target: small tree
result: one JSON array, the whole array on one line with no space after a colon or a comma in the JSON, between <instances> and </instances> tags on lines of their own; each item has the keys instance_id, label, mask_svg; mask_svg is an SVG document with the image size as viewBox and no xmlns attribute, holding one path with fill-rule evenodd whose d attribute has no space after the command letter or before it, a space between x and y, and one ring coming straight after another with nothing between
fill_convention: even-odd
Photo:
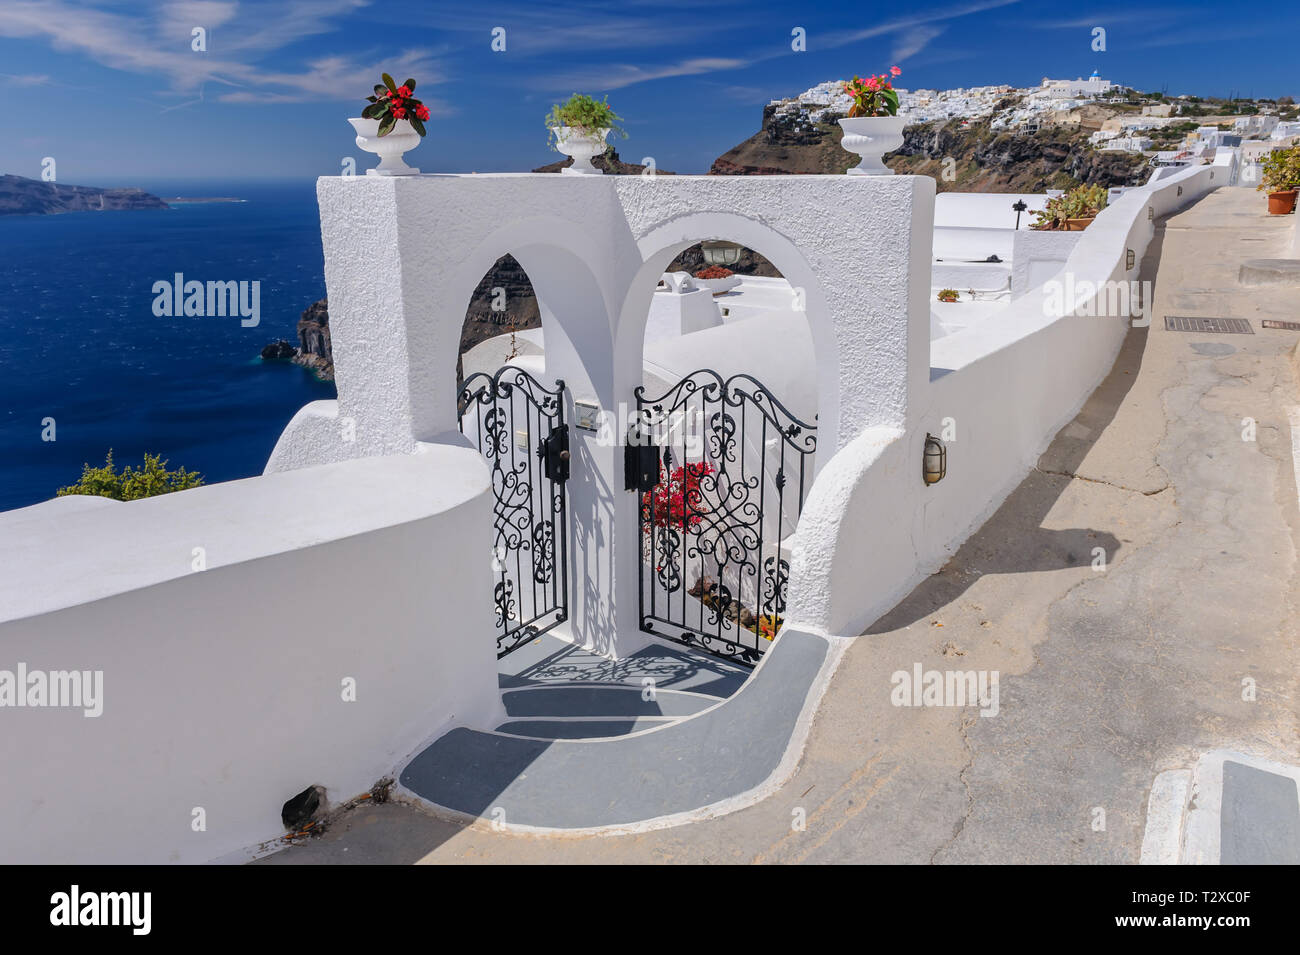
<instances>
[{"instance_id":1,"label":"small tree","mask_svg":"<svg viewBox=\"0 0 1300 955\"><path fill-rule=\"evenodd\" d=\"M110 448L104 466L96 468L84 463L80 480L75 484L57 489L56 496L83 495L99 496L121 501L131 501L201 486L204 482L200 474L180 468L170 472L166 466L168 462L159 456L145 453L143 468L124 467L120 473L116 470Z\"/></svg>"}]
</instances>

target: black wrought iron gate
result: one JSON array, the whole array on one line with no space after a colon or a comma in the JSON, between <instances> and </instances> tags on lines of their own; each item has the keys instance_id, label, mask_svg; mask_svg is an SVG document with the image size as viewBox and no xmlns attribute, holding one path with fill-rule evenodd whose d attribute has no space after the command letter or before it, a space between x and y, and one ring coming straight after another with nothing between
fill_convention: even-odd
<instances>
[{"instance_id":1,"label":"black wrought iron gate","mask_svg":"<svg viewBox=\"0 0 1300 955\"><path fill-rule=\"evenodd\" d=\"M742 373L726 379L706 368L686 376L660 398L646 398L644 386L636 389L637 417L628 439L629 488L640 494L640 616L642 629L753 666L782 626L789 570L789 538L796 528L806 492L811 483L817 427L794 416L755 379Z\"/></svg>"},{"instance_id":2,"label":"black wrought iron gate","mask_svg":"<svg viewBox=\"0 0 1300 955\"><path fill-rule=\"evenodd\" d=\"M472 438L491 466L494 522L491 558L496 579L493 594L496 617L496 646L499 659L568 618L568 527L565 483L569 476L569 434L564 419L563 380L551 391L522 369L508 364L492 375L477 372L465 380L458 401L460 430Z\"/></svg>"}]
</instances>

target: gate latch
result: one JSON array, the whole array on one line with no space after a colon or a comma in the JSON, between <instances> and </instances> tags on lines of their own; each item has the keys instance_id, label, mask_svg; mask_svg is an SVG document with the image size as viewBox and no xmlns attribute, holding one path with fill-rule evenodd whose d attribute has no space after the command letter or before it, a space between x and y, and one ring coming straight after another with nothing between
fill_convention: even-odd
<instances>
[{"instance_id":1,"label":"gate latch","mask_svg":"<svg viewBox=\"0 0 1300 955\"><path fill-rule=\"evenodd\" d=\"M660 482L660 448L650 436L634 425L629 431L624 449L625 491L643 493L653 490Z\"/></svg>"},{"instance_id":2,"label":"gate latch","mask_svg":"<svg viewBox=\"0 0 1300 955\"><path fill-rule=\"evenodd\" d=\"M568 425L562 424L554 427L548 435L539 443L538 454L542 461L544 473L548 480L557 483L566 482L570 476L570 458Z\"/></svg>"}]
</instances>

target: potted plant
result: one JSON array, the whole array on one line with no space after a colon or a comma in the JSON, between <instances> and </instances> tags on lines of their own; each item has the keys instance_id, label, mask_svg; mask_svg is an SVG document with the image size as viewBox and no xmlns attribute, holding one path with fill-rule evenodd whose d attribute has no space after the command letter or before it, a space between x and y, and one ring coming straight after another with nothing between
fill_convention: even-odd
<instances>
[{"instance_id":1,"label":"potted plant","mask_svg":"<svg viewBox=\"0 0 1300 955\"><path fill-rule=\"evenodd\" d=\"M1300 145L1287 149L1273 150L1262 162L1262 180L1256 191L1268 189L1268 214L1273 215L1291 214L1296 210L1297 194L1300 189Z\"/></svg>"},{"instance_id":2,"label":"potted plant","mask_svg":"<svg viewBox=\"0 0 1300 955\"><path fill-rule=\"evenodd\" d=\"M606 143L606 137L612 132L624 138L627 133L616 124L622 118L616 114L605 99L599 101L588 95L575 93L564 104L554 104L546 119L546 125L550 133L552 149L572 157L573 163L560 171L566 174L601 175L602 171L592 165L591 159L603 154L610 148Z\"/></svg>"},{"instance_id":3,"label":"potted plant","mask_svg":"<svg viewBox=\"0 0 1300 955\"><path fill-rule=\"evenodd\" d=\"M959 301L959 293L954 289L946 288L939 291L937 297L938 301L944 303L955 303Z\"/></svg>"},{"instance_id":4,"label":"potted plant","mask_svg":"<svg viewBox=\"0 0 1300 955\"><path fill-rule=\"evenodd\" d=\"M1050 197L1043 210L1035 210L1033 214L1037 219L1029 228L1041 231L1083 231L1107 205L1109 194L1106 188L1097 184L1079 186L1063 194Z\"/></svg>"},{"instance_id":5,"label":"potted plant","mask_svg":"<svg viewBox=\"0 0 1300 955\"><path fill-rule=\"evenodd\" d=\"M862 157L858 165L847 170L848 175L892 175L893 171L884 165L881 157L887 152L897 149L903 142L904 118L897 115L899 106L898 96L892 85L892 78L901 75L901 70L894 65L888 73L868 77L864 80L856 76L844 85L843 91L853 100L847 116L838 121L843 131L841 147Z\"/></svg>"},{"instance_id":6,"label":"potted plant","mask_svg":"<svg viewBox=\"0 0 1300 955\"><path fill-rule=\"evenodd\" d=\"M356 133L356 144L362 149L375 154L382 158L378 168L367 170L367 175L388 176L416 175L420 170L409 166L402 160L402 154L417 146L426 133L424 123L430 116L428 108L412 95L416 84L415 79L407 79L399 88L389 74L383 73L382 84L374 85L374 94L366 98L369 105L362 110L361 117L348 119Z\"/></svg>"},{"instance_id":7,"label":"potted plant","mask_svg":"<svg viewBox=\"0 0 1300 955\"><path fill-rule=\"evenodd\" d=\"M694 278L698 286L709 289L714 295L722 294L740 285L742 280L729 269L716 265L711 265L694 273Z\"/></svg>"}]
</instances>

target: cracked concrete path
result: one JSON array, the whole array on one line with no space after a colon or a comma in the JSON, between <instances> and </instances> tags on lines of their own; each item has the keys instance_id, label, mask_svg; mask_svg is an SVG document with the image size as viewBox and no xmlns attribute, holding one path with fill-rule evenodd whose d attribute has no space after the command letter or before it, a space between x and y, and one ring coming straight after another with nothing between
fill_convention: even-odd
<instances>
[{"instance_id":1,"label":"cracked concrete path","mask_svg":"<svg viewBox=\"0 0 1300 955\"><path fill-rule=\"evenodd\" d=\"M371 806L346 813L322 836L264 862L639 862L1134 863L1139 859L1148 791L1161 770L1190 766L1207 749L1229 749L1299 763L1297 680L1300 664L1294 623L1297 504L1288 409L1300 404L1292 355L1300 334L1259 328L1259 318L1297 320L1294 289L1242 289L1235 279L1242 258L1284 254L1293 221L1266 217L1262 196L1236 189L1216 192L1162 225L1142 270L1155 284L1152 328L1131 331L1113 371L999 510L941 571L927 580L848 649L818 712L799 770L781 790L751 808L705 822L637 835L574 838L517 836L452 824L405 805ZM982 718L977 708L909 708L890 705L891 674L919 663L927 670L998 670L998 713ZM1249 318L1254 336L1166 332L1164 314ZM1257 687L1253 703L1242 699L1247 678ZM1105 570L1093 569L1098 547L1105 553Z\"/></svg>"}]
</instances>

